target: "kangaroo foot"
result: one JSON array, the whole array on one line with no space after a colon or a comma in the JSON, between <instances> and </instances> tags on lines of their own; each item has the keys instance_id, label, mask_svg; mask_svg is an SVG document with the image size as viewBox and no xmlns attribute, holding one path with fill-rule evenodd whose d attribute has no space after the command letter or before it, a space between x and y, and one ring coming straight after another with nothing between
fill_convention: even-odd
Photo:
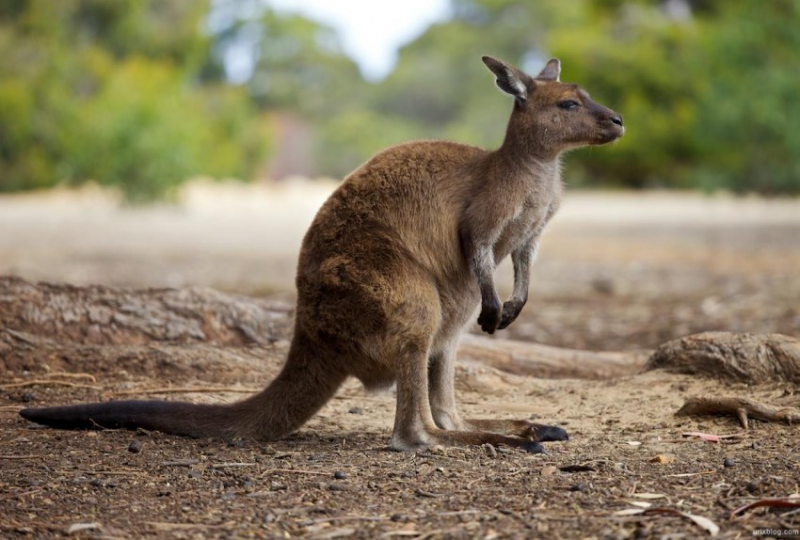
<instances>
[{"instance_id":1,"label":"kangaroo foot","mask_svg":"<svg viewBox=\"0 0 800 540\"><path fill-rule=\"evenodd\" d=\"M471 426L478 430L504 434L536 442L564 441L569 440L568 433L563 428L556 426L540 424L525 420L472 419L468 421Z\"/></svg>"}]
</instances>

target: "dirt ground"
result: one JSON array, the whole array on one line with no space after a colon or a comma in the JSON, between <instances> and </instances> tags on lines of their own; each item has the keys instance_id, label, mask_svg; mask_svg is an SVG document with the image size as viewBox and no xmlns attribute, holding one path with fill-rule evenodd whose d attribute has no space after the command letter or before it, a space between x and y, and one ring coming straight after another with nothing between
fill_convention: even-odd
<instances>
[{"instance_id":1,"label":"dirt ground","mask_svg":"<svg viewBox=\"0 0 800 540\"><path fill-rule=\"evenodd\" d=\"M0 378L0 538L150 538L696 538L714 535L719 538L775 537L800 538L800 434L797 427L756 421L745 432L733 417L675 417L685 398L698 395L746 396L773 405L800 407L799 389L784 383L748 386L655 371L612 380L546 380L516 376L472 365L459 368L457 386L464 416L529 418L566 427L572 440L546 444L548 455L531 455L505 448L434 448L416 453L396 453L388 449L395 402L391 391L372 395L352 381L306 426L287 440L275 442L192 440L154 433L57 431L32 427L15 413L24 406L132 397L214 401L239 399L275 374L279 366L268 363L209 370L200 359L177 372L169 362L139 370L100 370L83 364L65 366L66 375L44 365ZM779 332L800 338L800 201L748 199L677 194L568 193L563 210L545 237L532 278L532 296L520 319L499 336L565 347L607 350L650 350L666 340L705 330ZM182 206L122 210L106 195L92 190L0 197L0 272L36 280L135 287L203 285L244 294L292 300L292 274L302 233L332 186L294 182L276 187L195 185L185 192ZM740 508L765 499L787 500L785 507ZM704 442L689 431L732 436L717 443ZM500 269L500 289L511 290L508 265Z\"/></svg>"}]
</instances>

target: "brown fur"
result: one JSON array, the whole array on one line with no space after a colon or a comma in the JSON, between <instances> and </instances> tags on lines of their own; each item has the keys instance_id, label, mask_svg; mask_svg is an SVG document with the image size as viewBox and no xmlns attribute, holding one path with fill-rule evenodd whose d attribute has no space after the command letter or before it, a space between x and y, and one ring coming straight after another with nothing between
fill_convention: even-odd
<instances>
[{"instance_id":1,"label":"brown fur","mask_svg":"<svg viewBox=\"0 0 800 540\"><path fill-rule=\"evenodd\" d=\"M462 444L503 443L541 452L538 441L567 438L563 430L519 420L462 420L456 409L454 390L455 349L460 334L480 304L479 324L488 334L512 324L527 300L529 272L541 233L560 205L562 190L559 155L573 147L610 142L623 134L622 121L618 114L592 101L580 87L558 82L560 64L552 59L536 79L491 57L483 57L501 89L515 96L514 105L503 144L496 152L450 142L418 141L386 149L352 173L321 208L303 241L297 275L298 300L295 331L289 356L281 374L262 393L230 406L203 406L162 402L121 402L21 411L26 418L59 427L140 426L186 435L277 439L297 429L332 397L347 376L357 377L368 389L397 383L397 409L391 447L404 451L434 444ZM511 254L516 280L511 299L501 304L493 280L495 264Z\"/></svg>"}]
</instances>

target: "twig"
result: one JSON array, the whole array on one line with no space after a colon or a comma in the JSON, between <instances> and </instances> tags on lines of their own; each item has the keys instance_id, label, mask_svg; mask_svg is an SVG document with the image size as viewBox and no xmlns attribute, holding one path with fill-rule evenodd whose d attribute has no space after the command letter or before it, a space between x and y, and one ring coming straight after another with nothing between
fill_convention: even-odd
<instances>
[{"instance_id":1,"label":"twig","mask_svg":"<svg viewBox=\"0 0 800 540\"><path fill-rule=\"evenodd\" d=\"M26 520L24 524L19 522L11 521L4 523L0 522L0 530L16 530L39 529L45 529L47 530L63 532L63 526L58 526L56 525Z\"/></svg>"},{"instance_id":2,"label":"twig","mask_svg":"<svg viewBox=\"0 0 800 540\"><path fill-rule=\"evenodd\" d=\"M683 406L677 411L676 415L736 414L744 429L748 429L748 416L768 421L781 421L789 423L800 422L800 410L790 407L778 408L756 402L747 398L735 397L693 397L686 400Z\"/></svg>"},{"instance_id":3,"label":"twig","mask_svg":"<svg viewBox=\"0 0 800 540\"><path fill-rule=\"evenodd\" d=\"M247 389L239 387L219 387L210 386L206 387L178 387L148 388L133 390L118 391L111 394L114 396L119 396L143 394L158 394L181 393L215 393L219 392L232 393L244 393L251 394L256 392L260 389Z\"/></svg>"},{"instance_id":4,"label":"twig","mask_svg":"<svg viewBox=\"0 0 800 540\"><path fill-rule=\"evenodd\" d=\"M183 460L167 461L160 464L161 467L177 466L184 467L189 467L199 463L199 460L193 459L187 459Z\"/></svg>"},{"instance_id":5,"label":"twig","mask_svg":"<svg viewBox=\"0 0 800 540\"><path fill-rule=\"evenodd\" d=\"M274 473L285 473L304 474L315 475L330 476L330 473L298 469L271 469L264 471L261 475L261 477Z\"/></svg>"},{"instance_id":6,"label":"twig","mask_svg":"<svg viewBox=\"0 0 800 540\"><path fill-rule=\"evenodd\" d=\"M306 521L303 523L311 524L315 524L328 522L347 521L385 521L389 518L382 517L362 516L339 516L337 517L319 518Z\"/></svg>"},{"instance_id":7,"label":"twig","mask_svg":"<svg viewBox=\"0 0 800 540\"><path fill-rule=\"evenodd\" d=\"M0 455L0 459L13 460L17 460L36 459L41 457L42 456L30 455Z\"/></svg>"},{"instance_id":8,"label":"twig","mask_svg":"<svg viewBox=\"0 0 800 540\"><path fill-rule=\"evenodd\" d=\"M111 470L88 470L83 472L87 474L98 475L125 476L148 476L148 474L140 471Z\"/></svg>"},{"instance_id":9,"label":"twig","mask_svg":"<svg viewBox=\"0 0 800 540\"><path fill-rule=\"evenodd\" d=\"M90 385L78 384L66 381L37 379L35 380L0 385L0 388L6 389L13 388L20 388L32 386L63 386L75 388L80 388L96 390L102 390L102 387Z\"/></svg>"},{"instance_id":10,"label":"twig","mask_svg":"<svg viewBox=\"0 0 800 540\"><path fill-rule=\"evenodd\" d=\"M52 372L45 375L49 378L59 377L70 378L82 379L83 378L91 380L92 382L96 382L96 378L94 375L87 373L82 373L60 372Z\"/></svg>"},{"instance_id":11,"label":"twig","mask_svg":"<svg viewBox=\"0 0 800 540\"><path fill-rule=\"evenodd\" d=\"M15 413L22 409L24 407L18 406L2 406L4 407L0 407L0 412L15 412Z\"/></svg>"},{"instance_id":12,"label":"twig","mask_svg":"<svg viewBox=\"0 0 800 540\"><path fill-rule=\"evenodd\" d=\"M782 499L762 499L741 506L732 511L729 516L730 519L734 519L738 514L741 514L751 509L761 507L766 507L789 508L795 509L800 508L800 501L793 501Z\"/></svg>"},{"instance_id":13,"label":"twig","mask_svg":"<svg viewBox=\"0 0 800 540\"><path fill-rule=\"evenodd\" d=\"M240 467L249 467L258 465L256 463L234 462L224 463L212 464L211 467L213 469L233 468Z\"/></svg>"}]
</instances>

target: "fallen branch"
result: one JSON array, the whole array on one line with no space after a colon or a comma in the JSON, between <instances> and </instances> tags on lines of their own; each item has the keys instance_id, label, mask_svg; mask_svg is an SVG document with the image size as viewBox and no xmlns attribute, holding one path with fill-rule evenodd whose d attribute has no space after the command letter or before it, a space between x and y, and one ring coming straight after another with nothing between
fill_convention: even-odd
<instances>
[{"instance_id":1,"label":"fallen branch","mask_svg":"<svg viewBox=\"0 0 800 540\"><path fill-rule=\"evenodd\" d=\"M553 378L607 379L641 372L651 351L609 352L599 352L561 348L519 341L493 339L471 334L463 335L458 351L459 360L466 363L473 362L517 375Z\"/></svg>"},{"instance_id":2,"label":"fallen branch","mask_svg":"<svg viewBox=\"0 0 800 540\"><path fill-rule=\"evenodd\" d=\"M788 423L800 422L800 410L790 407L777 408L740 397L693 397L688 399L681 408L677 411L676 415L685 416L723 414L733 414L737 416L744 429L748 429L748 417L769 421L780 421Z\"/></svg>"}]
</instances>

